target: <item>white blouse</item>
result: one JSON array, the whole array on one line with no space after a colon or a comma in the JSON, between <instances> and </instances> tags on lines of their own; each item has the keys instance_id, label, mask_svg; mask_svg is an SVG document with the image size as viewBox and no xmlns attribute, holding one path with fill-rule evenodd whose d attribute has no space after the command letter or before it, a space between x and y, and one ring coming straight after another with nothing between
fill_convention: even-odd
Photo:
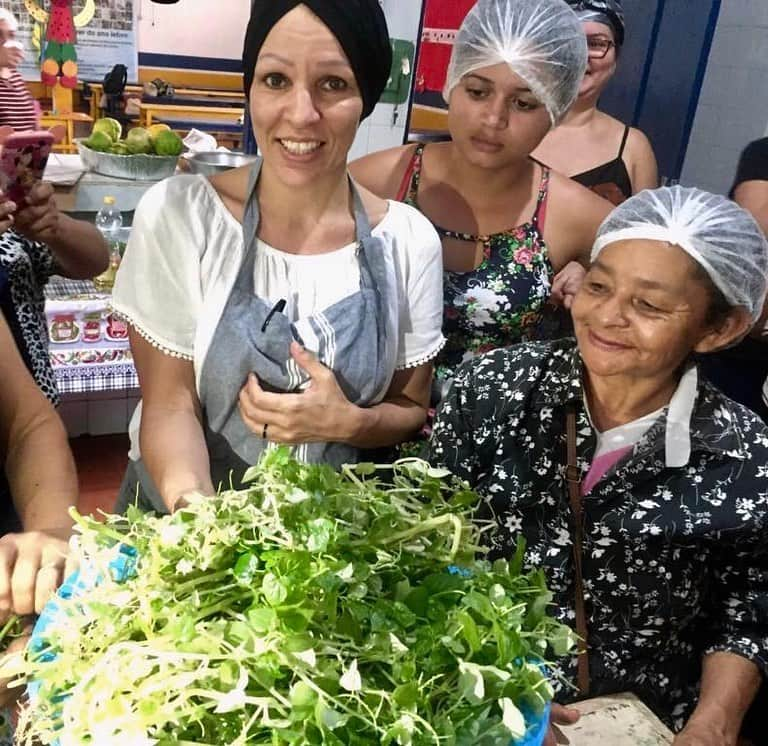
<instances>
[{"instance_id":1,"label":"white blouse","mask_svg":"<svg viewBox=\"0 0 768 746\"><path fill-rule=\"evenodd\" d=\"M359 290L360 284L360 271L356 242L331 252L318 255L297 255L283 252L258 239L256 261L254 272L254 290L255 294L273 304L282 299L287 300L283 313L294 322L326 308Z\"/></svg>"},{"instance_id":2,"label":"white blouse","mask_svg":"<svg viewBox=\"0 0 768 746\"><path fill-rule=\"evenodd\" d=\"M135 213L130 239L116 279L112 301L113 309L127 319L149 342L167 354L193 361L198 389L204 360L244 256L243 228L226 207L206 177L199 175L176 175L151 187L142 198ZM391 248L397 280L399 319L396 371L432 361L446 343L442 333L443 296L442 291L442 252L440 240L431 223L414 208L389 200L387 214L371 231ZM284 297L288 302L285 312L295 319L322 309L359 289L360 275L355 243L321 255L293 255L260 243L254 270L254 292L274 302Z\"/></svg>"},{"instance_id":3,"label":"white blouse","mask_svg":"<svg viewBox=\"0 0 768 746\"><path fill-rule=\"evenodd\" d=\"M228 210L206 177L179 175L154 185L143 197L136 210L130 239L116 279L112 304L151 343L171 355L193 360L198 375L244 255L242 226ZM445 343L442 333L442 257L440 239L429 221L412 207L390 200L388 212L371 233L393 246L398 281L399 339L396 369L410 368L434 359ZM292 255L261 243L254 271L254 291L272 300L284 297L292 304L291 314L302 315L321 309L359 289L359 269L353 244L322 255Z\"/></svg>"}]
</instances>

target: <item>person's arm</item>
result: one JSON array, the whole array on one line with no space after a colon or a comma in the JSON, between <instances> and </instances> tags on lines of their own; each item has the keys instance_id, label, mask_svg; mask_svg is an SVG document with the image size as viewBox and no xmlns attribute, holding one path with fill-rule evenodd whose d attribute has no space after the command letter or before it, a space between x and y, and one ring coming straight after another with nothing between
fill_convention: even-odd
<instances>
[{"instance_id":1,"label":"person's arm","mask_svg":"<svg viewBox=\"0 0 768 746\"><path fill-rule=\"evenodd\" d=\"M734 200L742 207L751 213L766 235L768 235L768 173L766 173L766 180L751 180L740 183L734 190Z\"/></svg>"},{"instance_id":2,"label":"person's arm","mask_svg":"<svg viewBox=\"0 0 768 746\"><path fill-rule=\"evenodd\" d=\"M76 470L63 425L53 407L43 395L26 369L4 318L0 316L0 414L0 447L14 505L20 517L24 533L6 535L0 538L0 615L15 613L24 615L39 611L61 581L66 569L66 540L71 532L72 520L67 511L76 504L78 492Z\"/></svg>"},{"instance_id":3,"label":"person's arm","mask_svg":"<svg viewBox=\"0 0 768 746\"><path fill-rule=\"evenodd\" d=\"M53 195L53 186L44 182L39 182L32 187L27 197L28 205L14 215L14 225L18 232L31 240L45 243L52 252L58 269L62 275L76 279L85 279L93 277L105 270L109 262L109 249L101 233L93 224L64 215L58 210Z\"/></svg>"},{"instance_id":4,"label":"person's arm","mask_svg":"<svg viewBox=\"0 0 768 746\"><path fill-rule=\"evenodd\" d=\"M739 205L751 213L765 234L768 235L768 179L752 179L739 183L734 190L733 198ZM761 316L751 331L751 336L765 341L766 337L765 329L768 322L768 302L767 300ZM764 175L768 177L768 171Z\"/></svg>"},{"instance_id":5,"label":"person's arm","mask_svg":"<svg viewBox=\"0 0 768 746\"><path fill-rule=\"evenodd\" d=\"M745 518L744 529L731 534L725 531L719 534L719 544L709 561L710 571L708 618L709 640L704 650L700 700L679 740L675 740L675 746L735 746L743 718L768 670L768 631L765 620L765 610L768 606L768 554L765 543L765 524L768 514L759 500L753 513ZM739 478L727 488L734 507L741 497L747 498L765 492L766 480L764 475L765 449L757 446L762 436L758 428L751 460L733 466L739 469ZM702 734L707 730L716 736L706 740Z\"/></svg>"},{"instance_id":6,"label":"person's arm","mask_svg":"<svg viewBox=\"0 0 768 746\"><path fill-rule=\"evenodd\" d=\"M159 182L146 192L136 209L130 238L116 278L110 306L128 322L131 346L141 386L143 400L139 438L142 458L168 508L173 508L181 492L194 491L212 494L209 460L200 420L200 407L195 386L193 364L195 339L200 321L204 314L203 295L206 286L201 267L201 256L209 243L212 255L222 248L227 252L237 233L221 234L222 222L202 180L186 176L178 176ZM240 261L230 255L225 261Z\"/></svg>"},{"instance_id":7,"label":"person's arm","mask_svg":"<svg viewBox=\"0 0 768 746\"><path fill-rule=\"evenodd\" d=\"M699 702L685 727L674 740L673 746L736 746L743 719L759 689L762 679L758 666L741 656L725 652L716 652L704 657Z\"/></svg>"},{"instance_id":8,"label":"person's arm","mask_svg":"<svg viewBox=\"0 0 768 746\"><path fill-rule=\"evenodd\" d=\"M140 446L143 461L170 512L186 493L214 494L215 490L211 481L209 457L202 426L201 406L196 392L193 362L167 355L148 342L131 326L129 330L131 346L142 392L142 408L140 434Z\"/></svg>"},{"instance_id":9,"label":"person's arm","mask_svg":"<svg viewBox=\"0 0 768 746\"><path fill-rule=\"evenodd\" d=\"M632 193L636 194L645 189L654 189L659 186L658 165L651 143L643 132L631 127L625 152L629 167L629 173L632 186Z\"/></svg>"},{"instance_id":10,"label":"person's arm","mask_svg":"<svg viewBox=\"0 0 768 746\"><path fill-rule=\"evenodd\" d=\"M369 154L349 164L349 170L354 180L382 199L397 199L402 180L415 149L416 145L406 145Z\"/></svg>"},{"instance_id":11,"label":"person's arm","mask_svg":"<svg viewBox=\"0 0 768 746\"><path fill-rule=\"evenodd\" d=\"M396 372L383 401L370 407L359 407L348 400L339 386L334 372L318 361L314 355L293 341L290 351L298 365L310 376L311 382L306 390L299 394L271 393L263 390L256 376L251 374L239 397L240 412L246 425L257 435L262 436L266 424L268 441L294 445L309 442L342 442L361 448L373 448L394 445L414 436L426 419L433 365L427 364Z\"/></svg>"},{"instance_id":12,"label":"person's arm","mask_svg":"<svg viewBox=\"0 0 768 746\"><path fill-rule=\"evenodd\" d=\"M559 272L571 261L577 262L587 269L589 265L591 250L601 223L613 208L612 204L585 187L558 173L552 172L544 226L544 239L548 243L555 271Z\"/></svg>"}]
</instances>

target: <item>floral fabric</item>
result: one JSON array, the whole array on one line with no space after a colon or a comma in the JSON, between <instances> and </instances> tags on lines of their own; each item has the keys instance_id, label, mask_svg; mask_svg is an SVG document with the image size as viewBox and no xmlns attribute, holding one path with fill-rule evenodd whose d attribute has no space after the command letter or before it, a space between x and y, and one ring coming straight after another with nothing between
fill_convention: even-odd
<instances>
[{"instance_id":1,"label":"floral fabric","mask_svg":"<svg viewBox=\"0 0 768 746\"><path fill-rule=\"evenodd\" d=\"M444 314L443 331L447 344L436 360L436 380L445 387L461 363L482 352L540 337L545 305L549 297L554 273L542 235L543 208L546 203L550 170L543 166L536 209L531 221L501 233L479 236L451 231L435 226L440 236L471 242L482 242L483 258L481 264L472 272L444 272ZM418 144L409 171L411 176L404 202L418 208L417 198L424 144Z\"/></svg>"},{"instance_id":2,"label":"floral fabric","mask_svg":"<svg viewBox=\"0 0 768 746\"><path fill-rule=\"evenodd\" d=\"M687 467L666 467L664 445L666 410L628 454L618 461L583 499L584 519L583 568L593 696L632 689L671 727L679 731L697 702L702 655L714 651L729 651L753 661L766 675L768 667L768 429L754 414L727 398L708 383L700 383L691 423L692 451ZM578 411L578 455L582 477L593 460L596 439L583 404L580 355L572 339L548 343L528 343L484 355L462 367L438 413L429 454L430 462L445 465L474 486L482 497L485 516L496 519L490 540L494 556L511 555L519 534L527 539L527 564L544 567L554 596L553 612L562 621L575 626L571 517L564 474L566 458L565 407L572 402ZM576 681L576 658L564 664L565 678ZM573 698L574 690L562 689L557 698L565 703Z\"/></svg>"}]
</instances>

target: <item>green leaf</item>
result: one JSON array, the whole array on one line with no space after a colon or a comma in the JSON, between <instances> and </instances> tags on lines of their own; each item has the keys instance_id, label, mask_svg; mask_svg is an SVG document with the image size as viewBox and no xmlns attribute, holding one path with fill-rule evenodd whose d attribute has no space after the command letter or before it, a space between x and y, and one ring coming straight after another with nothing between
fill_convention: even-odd
<instances>
[{"instance_id":1,"label":"green leaf","mask_svg":"<svg viewBox=\"0 0 768 746\"><path fill-rule=\"evenodd\" d=\"M362 462L355 464L353 468L355 473L362 476L368 476L376 473L377 469L376 464L369 462Z\"/></svg>"},{"instance_id":2,"label":"green leaf","mask_svg":"<svg viewBox=\"0 0 768 746\"><path fill-rule=\"evenodd\" d=\"M235 564L233 572L238 581L244 585L249 586L253 583L256 576L260 568L260 561L257 555L249 552L240 555Z\"/></svg>"},{"instance_id":3,"label":"green leaf","mask_svg":"<svg viewBox=\"0 0 768 746\"><path fill-rule=\"evenodd\" d=\"M394 700L398 706L404 709L408 709L415 708L420 699L419 688L414 682L409 682L401 685L396 688L393 694Z\"/></svg>"},{"instance_id":4,"label":"green leaf","mask_svg":"<svg viewBox=\"0 0 768 746\"><path fill-rule=\"evenodd\" d=\"M334 534L334 524L329 520L325 518L319 518L309 522L308 527L307 549L311 552L326 552Z\"/></svg>"},{"instance_id":5,"label":"green leaf","mask_svg":"<svg viewBox=\"0 0 768 746\"><path fill-rule=\"evenodd\" d=\"M275 626L277 618L277 613L273 608L265 607L253 607L247 611L247 619L255 631L260 634L265 634L272 630Z\"/></svg>"},{"instance_id":6,"label":"green leaf","mask_svg":"<svg viewBox=\"0 0 768 746\"><path fill-rule=\"evenodd\" d=\"M271 572L265 574L262 579L262 584L261 589L265 599L270 605L275 606L284 603L288 595L288 591L284 584Z\"/></svg>"},{"instance_id":7,"label":"green leaf","mask_svg":"<svg viewBox=\"0 0 768 746\"><path fill-rule=\"evenodd\" d=\"M302 681L299 681L291 686L289 698L293 707L299 709L307 709L313 707L318 699L318 695L309 685Z\"/></svg>"},{"instance_id":8,"label":"green leaf","mask_svg":"<svg viewBox=\"0 0 768 746\"><path fill-rule=\"evenodd\" d=\"M473 663L465 661L460 661L459 666L459 691L462 697L471 703L476 704L483 702L485 695L485 682L480 667Z\"/></svg>"},{"instance_id":9,"label":"green leaf","mask_svg":"<svg viewBox=\"0 0 768 746\"><path fill-rule=\"evenodd\" d=\"M329 706L324 700L320 699L316 702L315 711L315 723L323 730L335 730L341 727L348 721L348 717Z\"/></svg>"},{"instance_id":10,"label":"green leaf","mask_svg":"<svg viewBox=\"0 0 768 746\"><path fill-rule=\"evenodd\" d=\"M461 633L468 645L471 653L476 653L481 650L482 644L479 632L478 627L471 615L464 611L460 611L457 615L457 620L460 625Z\"/></svg>"}]
</instances>

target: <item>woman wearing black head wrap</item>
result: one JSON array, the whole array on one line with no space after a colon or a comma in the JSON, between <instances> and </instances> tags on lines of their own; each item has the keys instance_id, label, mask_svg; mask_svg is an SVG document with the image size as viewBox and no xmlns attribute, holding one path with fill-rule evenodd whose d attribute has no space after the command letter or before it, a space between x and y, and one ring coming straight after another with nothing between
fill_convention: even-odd
<instances>
[{"instance_id":1,"label":"woman wearing black head wrap","mask_svg":"<svg viewBox=\"0 0 768 746\"><path fill-rule=\"evenodd\" d=\"M238 479L272 442L292 444L299 459L336 465L357 460L359 449L395 445L417 431L426 418L433 359L442 347L442 273L440 241L432 226L415 209L380 199L349 181L346 162L360 120L371 113L387 81L392 60L386 25L378 0L257 0L253 5L243 55L250 118L262 158L252 165L210 177L179 176L150 189L136 212L131 239L113 295L115 309L131 322L131 338L144 396L140 423L134 421L132 458L122 493L122 505L134 500L138 485L142 505L169 510L189 491L209 492L222 482Z\"/></svg>"},{"instance_id":2,"label":"woman wearing black head wrap","mask_svg":"<svg viewBox=\"0 0 768 746\"><path fill-rule=\"evenodd\" d=\"M644 189L658 187L657 163L651 145L643 133L596 109L599 99L615 72L617 59L625 37L624 13L619 0L567 0L582 21L587 38L589 55L588 64L578 97L560 126L551 131L533 154L536 158L586 186L615 204Z\"/></svg>"},{"instance_id":3,"label":"woman wearing black head wrap","mask_svg":"<svg viewBox=\"0 0 768 746\"><path fill-rule=\"evenodd\" d=\"M243 54L244 86L246 96L250 95L256 62L263 43L276 22L297 6L303 5L322 21L337 39L354 73L364 103L362 119L371 113L387 82L391 71L392 55L385 17L378 0L254 0L245 40Z\"/></svg>"}]
</instances>

